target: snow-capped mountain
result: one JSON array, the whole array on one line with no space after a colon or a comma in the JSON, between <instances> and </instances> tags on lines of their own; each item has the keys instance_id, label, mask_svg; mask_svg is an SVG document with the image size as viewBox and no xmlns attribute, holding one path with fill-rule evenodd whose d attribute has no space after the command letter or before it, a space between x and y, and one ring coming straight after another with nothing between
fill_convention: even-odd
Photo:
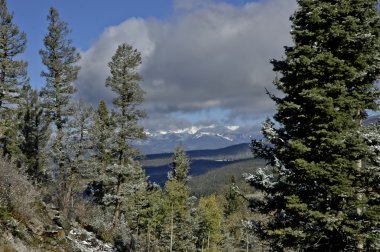
<instances>
[{"instance_id":1,"label":"snow-capped mountain","mask_svg":"<svg viewBox=\"0 0 380 252\"><path fill-rule=\"evenodd\" d=\"M153 131L147 130L148 139L137 143L137 147L146 154L162 153L167 152L173 152L176 146L180 144L187 150L192 150L213 149L222 148L233 145L243 143L248 143L252 138L252 134L258 134L251 129L235 126L228 126L216 125L203 126L194 126L187 128L166 131L162 130L158 131Z\"/></svg>"}]
</instances>

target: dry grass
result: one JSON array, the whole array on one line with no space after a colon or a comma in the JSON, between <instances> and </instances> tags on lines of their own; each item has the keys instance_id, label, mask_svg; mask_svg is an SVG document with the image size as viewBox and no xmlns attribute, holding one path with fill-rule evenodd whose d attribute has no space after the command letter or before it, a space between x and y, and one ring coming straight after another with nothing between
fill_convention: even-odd
<instances>
[{"instance_id":1,"label":"dry grass","mask_svg":"<svg viewBox=\"0 0 380 252\"><path fill-rule=\"evenodd\" d=\"M40 195L31 183L27 178L26 175L19 171L19 169L13 164L3 159L0 159L0 206L4 209L10 212L14 218L21 222L25 222L33 217L33 213L32 209L33 207L40 197Z\"/></svg>"}]
</instances>

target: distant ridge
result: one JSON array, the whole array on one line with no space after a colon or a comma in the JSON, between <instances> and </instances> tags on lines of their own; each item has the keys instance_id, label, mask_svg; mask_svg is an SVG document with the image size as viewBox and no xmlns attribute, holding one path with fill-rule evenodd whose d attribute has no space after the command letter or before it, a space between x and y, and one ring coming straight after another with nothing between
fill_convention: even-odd
<instances>
[{"instance_id":1,"label":"distant ridge","mask_svg":"<svg viewBox=\"0 0 380 252\"><path fill-rule=\"evenodd\" d=\"M217 149L195 150L188 151L186 152L190 159L190 176L195 176L207 173L207 172L240 162L253 159L253 157L248 143L242 143L223 148ZM155 182L163 186L167 179L167 174L170 168L171 159L174 153L163 153L159 154L151 154L141 158L141 162L146 173L148 175L151 182Z\"/></svg>"},{"instance_id":2,"label":"distant ridge","mask_svg":"<svg viewBox=\"0 0 380 252\"><path fill-rule=\"evenodd\" d=\"M241 143L243 144L232 145L227 147L216 149L194 150L186 151L186 152L190 159L214 159L218 157L228 159L226 158L233 159L243 159L252 157L249 145L249 143ZM173 152L169 153L149 154L145 156L144 160L159 159L170 158L173 156Z\"/></svg>"},{"instance_id":3,"label":"distant ridge","mask_svg":"<svg viewBox=\"0 0 380 252\"><path fill-rule=\"evenodd\" d=\"M238 126L229 126L217 124L211 124L213 125L195 127L195 126L188 128L166 131L151 131L147 129L147 139L145 140L134 142L134 145L145 154L152 154L169 153L174 152L177 145L182 144L185 150L206 150L222 148L234 145L250 142L250 140L257 137L259 133L257 128L245 126L244 127Z\"/></svg>"}]
</instances>

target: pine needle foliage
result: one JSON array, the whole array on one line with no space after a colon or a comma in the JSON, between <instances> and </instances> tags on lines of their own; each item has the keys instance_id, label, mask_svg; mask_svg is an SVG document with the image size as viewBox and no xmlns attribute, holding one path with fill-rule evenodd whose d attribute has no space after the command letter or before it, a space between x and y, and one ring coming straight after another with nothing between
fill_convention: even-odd
<instances>
[{"instance_id":1,"label":"pine needle foliage","mask_svg":"<svg viewBox=\"0 0 380 252\"><path fill-rule=\"evenodd\" d=\"M41 94L43 105L50 117L56 129L54 142L52 147L54 160L58 167L58 184L59 190L58 202L60 209L66 212L68 203L64 196L67 189L67 176L66 172L68 169L65 164L64 141L64 130L69 116L73 115L74 111L70 105L70 99L76 90L72 83L76 80L80 68L77 64L80 57L68 36L70 32L68 26L65 22L60 20L58 11L52 7L47 18L49 24L47 33L44 39L44 43L45 49L41 49L39 52L42 58L42 62L45 66L46 70L41 72L41 76L45 78L46 82L45 86L41 89Z\"/></svg>"},{"instance_id":2,"label":"pine needle foliage","mask_svg":"<svg viewBox=\"0 0 380 252\"><path fill-rule=\"evenodd\" d=\"M268 222L258 223L257 228L265 238L270 238L274 248L280 251L287 247L304 251L319 251L370 250L377 246L367 229L363 227L363 223L377 223L373 216L366 213L369 200L364 197L363 192L368 186L368 176L364 163L368 147L359 133L362 120L366 118L366 109L377 109L379 93L374 84L380 75L380 21L377 0L345 0L329 1L297 0L299 7L291 18L293 23L291 33L294 45L285 48L285 57L281 60L273 60L274 71L281 73L274 83L285 95L278 97L271 95L277 106L277 112L274 116L276 123L268 119L263 127L264 141L252 141L252 149L256 155L267 159L274 172L270 173L262 171L247 178L252 185L266 192L265 200L252 202L252 208L271 214Z\"/></svg>"},{"instance_id":3,"label":"pine needle foliage","mask_svg":"<svg viewBox=\"0 0 380 252\"><path fill-rule=\"evenodd\" d=\"M28 84L27 71L27 63L24 61L19 59L19 56L26 50L26 35L24 32L20 31L17 25L13 23L14 14L8 11L6 0L1 0L0 3L0 141L2 148L3 155L7 155L16 157L20 157L19 143L22 139L19 133L19 128L21 121L20 110L22 88Z\"/></svg>"}]
</instances>

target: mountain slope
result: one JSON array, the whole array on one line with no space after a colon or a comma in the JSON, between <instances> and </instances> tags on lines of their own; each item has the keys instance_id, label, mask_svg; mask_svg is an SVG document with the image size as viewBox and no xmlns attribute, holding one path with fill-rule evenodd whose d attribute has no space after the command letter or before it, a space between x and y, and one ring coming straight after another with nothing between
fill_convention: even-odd
<instances>
[{"instance_id":1,"label":"mountain slope","mask_svg":"<svg viewBox=\"0 0 380 252\"><path fill-rule=\"evenodd\" d=\"M245 160L249 160L253 159L248 142L219 149L186 151L190 159L190 176L197 176L208 172L217 169ZM141 162L148 176L150 181L163 185L167 179L167 174L170 168L171 159L174 153L164 153L160 154L155 154L147 155Z\"/></svg>"},{"instance_id":2,"label":"mountain slope","mask_svg":"<svg viewBox=\"0 0 380 252\"><path fill-rule=\"evenodd\" d=\"M169 131L162 131L154 132L147 130L148 140L136 142L135 145L146 154L154 154L174 151L175 147L180 144L184 147L185 150L194 150L215 149L248 142L251 140L254 130L250 128L246 128L235 126L227 126L209 125L211 126L195 127Z\"/></svg>"}]
</instances>

